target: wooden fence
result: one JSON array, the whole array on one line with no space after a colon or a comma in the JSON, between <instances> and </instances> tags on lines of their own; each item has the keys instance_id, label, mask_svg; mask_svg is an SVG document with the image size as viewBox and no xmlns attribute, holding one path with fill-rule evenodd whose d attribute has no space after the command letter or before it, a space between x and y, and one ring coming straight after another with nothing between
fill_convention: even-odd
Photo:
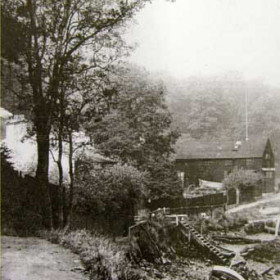
<instances>
[{"instance_id":1,"label":"wooden fence","mask_svg":"<svg viewBox=\"0 0 280 280\"><path fill-rule=\"evenodd\" d=\"M134 217L134 221L137 222L148 217L150 215L198 215L202 213L206 213L211 216L215 209L220 209L225 210L227 203L227 194L223 192L214 193L203 195L198 195L187 197L188 198L179 197L176 199L165 201L161 201L160 204L158 200L156 204L152 204L148 212L147 209L142 209L138 210L138 215ZM154 208L157 204L158 208Z\"/></svg>"}]
</instances>

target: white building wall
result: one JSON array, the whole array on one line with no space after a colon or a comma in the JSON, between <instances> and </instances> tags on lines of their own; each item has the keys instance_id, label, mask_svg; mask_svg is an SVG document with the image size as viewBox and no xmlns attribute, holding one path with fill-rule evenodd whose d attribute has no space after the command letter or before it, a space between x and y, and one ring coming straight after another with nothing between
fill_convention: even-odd
<instances>
[{"instance_id":1,"label":"white building wall","mask_svg":"<svg viewBox=\"0 0 280 280\"><path fill-rule=\"evenodd\" d=\"M6 122L6 139L3 141L7 147L10 151L10 161L13 165L15 169L22 172L22 174L27 175L35 176L36 169L37 165L37 145L35 137L26 137L27 135L28 122L24 118L24 116L20 115L14 117ZM58 156L58 152L54 150L49 156L49 181L54 184L58 184L58 170L56 162ZM67 154L63 154L62 162L64 173L64 181L66 184L69 180L69 171L68 158Z\"/></svg>"},{"instance_id":2,"label":"white building wall","mask_svg":"<svg viewBox=\"0 0 280 280\"><path fill-rule=\"evenodd\" d=\"M35 137L27 137L27 130L30 123L26 121L24 115L18 115L12 116L12 114L0 107L0 114L1 120L5 121L5 131L6 137L2 141L10 151L10 157L9 161L13 164L14 169L22 172L23 175L28 175L35 176L37 164L37 145ZM49 155L49 181L54 184L57 184L59 179L59 174L56 161L58 157L58 152L55 148ZM69 183L68 145L64 142L63 146L64 152L62 158L62 162L64 177L64 183ZM73 133L73 141L76 148L83 143L89 142L89 138L82 132L77 133ZM78 156L80 152L82 152L84 148L76 149L75 155ZM93 147L88 147L92 154Z\"/></svg>"}]
</instances>

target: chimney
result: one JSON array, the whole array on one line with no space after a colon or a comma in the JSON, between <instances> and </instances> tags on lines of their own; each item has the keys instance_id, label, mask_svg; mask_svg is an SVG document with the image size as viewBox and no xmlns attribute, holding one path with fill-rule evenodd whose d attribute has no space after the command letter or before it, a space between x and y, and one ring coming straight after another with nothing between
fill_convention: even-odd
<instances>
[{"instance_id":1,"label":"chimney","mask_svg":"<svg viewBox=\"0 0 280 280\"><path fill-rule=\"evenodd\" d=\"M238 151L240 147L242 144L242 142L240 141L236 141L236 143L234 145L233 151Z\"/></svg>"}]
</instances>

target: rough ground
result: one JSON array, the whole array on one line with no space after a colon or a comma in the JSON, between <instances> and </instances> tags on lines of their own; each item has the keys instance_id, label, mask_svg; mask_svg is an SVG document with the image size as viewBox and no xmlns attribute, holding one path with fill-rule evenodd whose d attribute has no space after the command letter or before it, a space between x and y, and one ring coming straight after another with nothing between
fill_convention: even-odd
<instances>
[{"instance_id":1,"label":"rough ground","mask_svg":"<svg viewBox=\"0 0 280 280\"><path fill-rule=\"evenodd\" d=\"M26 238L2 236L1 241L2 248L1 253L1 266L2 280L51 280L55 279L64 280L84 280L88 279L83 273L83 269L78 256L70 252L71 251L58 245L52 244L45 240L37 238Z\"/></svg>"},{"instance_id":2,"label":"rough ground","mask_svg":"<svg viewBox=\"0 0 280 280\"><path fill-rule=\"evenodd\" d=\"M246 209L252 208L254 207L263 205L268 203L272 203L278 201L280 201L280 193L275 194L275 193L271 194L268 194L270 195L266 197L255 202L245 204L237 206L226 211L227 214L234 213L242 211Z\"/></svg>"}]
</instances>

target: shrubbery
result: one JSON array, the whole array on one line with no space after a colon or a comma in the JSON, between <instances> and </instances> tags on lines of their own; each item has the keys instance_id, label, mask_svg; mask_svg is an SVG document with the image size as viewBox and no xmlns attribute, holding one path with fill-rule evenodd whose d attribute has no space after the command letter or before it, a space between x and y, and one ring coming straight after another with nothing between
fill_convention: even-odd
<instances>
[{"instance_id":1,"label":"shrubbery","mask_svg":"<svg viewBox=\"0 0 280 280\"><path fill-rule=\"evenodd\" d=\"M29 178L22 178L14 169L9 160L9 151L5 146L1 146L1 235L12 235L25 236L34 235L42 226L42 217L39 208L39 195L38 186L35 184L30 184Z\"/></svg>"},{"instance_id":2,"label":"shrubbery","mask_svg":"<svg viewBox=\"0 0 280 280\"><path fill-rule=\"evenodd\" d=\"M254 234L261 233L265 231L265 222L254 222L256 223L251 223L246 225L244 228L245 232L248 234Z\"/></svg>"},{"instance_id":3,"label":"shrubbery","mask_svg":"<svg viewBox=\"0 0 280 280\"><path fill-rule=\"evenodd\" d=\"M127 165L116 165L96 170L89 162L84 162L79 167L76 183L76 202L74 208L75 212L84 215L89 215L94 219L102 217L108 220L125 220L124 226L123 230L127 230L128 226L132 222L136 205L146 196L145 177L145 173L139 171L135 168Z\"/></svg>"},{"instance_id":4,"label":"shrubbery","mask_svg":"<svg viewBox=\"0 0 280 280\"><path fill-rule=\"evenodd\" d=\"M230 194L232 190L236 190L236 201L230 203L232 203L249 202L254 200L262 195L262 182L263 178L261 173L257 173L252 170L238 169L229 174L223 181L223 184L227 190L228 188L229 202L233 199Z\"/></svg>"},{"instance_id":5,"label":"shrubbery","mask_svg":"<svg viewBox=\"0 0 280 280\"><path fill-rule=\"evenodd\" d=\"M230 230L232 231L239 230L246 224L247 224L248 220L247 218L239 215L231 214L229 215L224 213L222 210L216 209L213 213L212 217L208 217L207 219L199 217L197 217L194 221L194 226L199 232L202 228L202 232L207 233L211 231L212 232L220 232L222 231L226 233Z\"/></svg>"},{"instance_id":6,"label":"shrubbery","mask_svg":"<svg viewBox=\"0 0 280 280\"><path fill-rule=\"evenodd\" d=\"M60 244L67 248L71 249L75 253L79 254L80 257L85 268L89 273L90 279L99 280L127 280L134 279L132 280L145 279L145 274L140 270L134 267L129 257L129 253L127 247L119 245L108 238L95 233L95 234L85 230L78 230L70 232L58 231L53 231L49 233L44 233L45 237L51 242Z\"/></svg>"},{"instance_id":7,"label":"shrubbery","mask_svg":"<svg viewBox=\"0 0 280 280\"><path fill-rule=\"evenodd\" d=\"M161 81L155 79L146 71L140 68L132 65L118 69L120 79L116 88L117 92L117 97L108 114L98 121L91 118L86 126L87 132L94 140L94 145L102 155L116 159L122 163L127 163L141 171L147 172L146 182L149 192L149 200L156 201L164 199L172 199L177 196L181 195L181 183L177 175L176 169L172 160L172 156L174 152L174 145L180 134L178 129L172 126L172 115L170 114L166 105L166 91Z\"/></svg>"},{"instance_id":8,"label":"shrubbery","mask_svg":"<svg viewBox=\"0 0 280 280\"><path fill-rule=\"evenodd\" d=\"M270 262L277 264L279 264L280 262L280 240L278 239L274 239L276 240L268 241L264 242L253 247L254 248L246 249L243 251L245 259L250 259L256 261L265 263Z\"/></svg>"},{"instance_id":9,"label":"shrubbery","mask_svg":"<svg viewBox=\"0 0 280 280\"><path fill-rule=\"evenodd\" d=\"M262 181L262 175L251 170L248 170L241 169L234 171L231 173L224 179L223 184L227 189L236 188L245 189L248 187L252 186L261 187Z\"/></svg>"}]
</instances>

